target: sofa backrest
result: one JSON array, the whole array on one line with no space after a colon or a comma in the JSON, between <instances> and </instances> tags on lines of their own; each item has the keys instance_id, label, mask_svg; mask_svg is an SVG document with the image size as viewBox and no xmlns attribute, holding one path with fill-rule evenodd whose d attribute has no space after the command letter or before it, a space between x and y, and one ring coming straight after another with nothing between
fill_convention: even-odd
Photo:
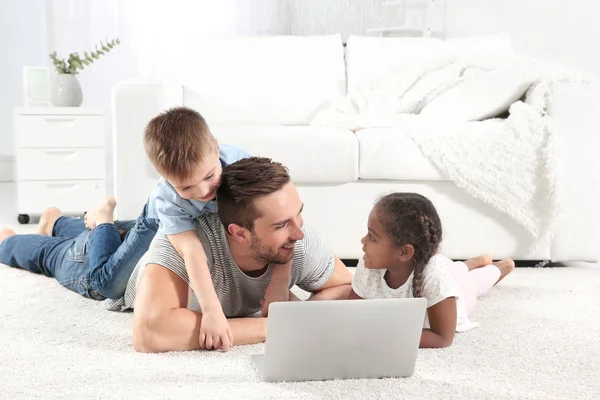
<instances>
[{"instance_id":1,"label":"sofa backrest","mask_svg":"<svg viewBox=\"0 0 600 400\"><path fill-rule=\"evenodd\" d=\"M346 64L348 80L348 94L353 95L361 83L381 75L397 66L421 61L441 53L445 49L443 41L435 38L376 37L372 36L357 36L351 35L348 40L346 48Z\"/></svg>"},{"instance_id":2,"label":"sofa backrest","mask_svg":"<svg viewBox=\"0 0 600 400\"><path fill-rule=\"evenodd\" d=\"M397 67L419 63L437 57L459 53L505 55L513 52L510 34L505 33L498 34L455 38L444 40L434 38L412 37L384 37L351 35L348 40L346 48L346 63L348 82L347 92L351 95L357 92L360 85Z\"/></svg>"},{"instance_id":3,"label":"sofa backrest","mask_svg":"<svg viewBox=\"0 0 600 400\"><path fill-rule=\"evenodd\" d=\"M277 125L308 125L316 114L333 100L346 94L345 67L341 34L321 36L231 37L210 38L196 41L183 58L180 79L185 84L183 96L184 105L200 110L210 125L246 124Z\"/></svg>"}]
</instances>

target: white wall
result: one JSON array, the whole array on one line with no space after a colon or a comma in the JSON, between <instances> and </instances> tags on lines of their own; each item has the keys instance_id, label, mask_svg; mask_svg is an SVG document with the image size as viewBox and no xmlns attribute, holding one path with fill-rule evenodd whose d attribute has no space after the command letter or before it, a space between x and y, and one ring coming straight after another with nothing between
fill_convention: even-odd
<instances>
[{"instance_id":1,"label":"white wall","mask_svg":"<svg viewBox=\"0 0 600 400\"><path fill-rule=\"evenodd\" d=\"M504 0L500 1L484 0L448 0L447 19L448 36L461 36L505 31L511 33L516 50L556 62L577 67L586 72L592 72L600 76L600 53L597 49L597 44L600 38L600 25L597 20L600 13L600 0Z\"/></svg>"},{"instance_id":2,"label":"white wall","mask_svg":"<svg viewBox=\"0 0 600 400\"><path fill-rule=\"evenodd\" d=\"M596 49L600 36L600 24L597 19L600 14L600 1L596 0L446 0L446 37L467 36L503 32L508 32L512 35L514 46L517 50L552 61L575 66L586 72L591 72L600 76L600 52ZM350 34L367 34L367 29L390 24L390 9L381 6L382 0L290 0L290 33L294 35L305 35L341 32L345 38Z\"/></svg>"},{"instance_id":3,"label":"white wall","mask_svg":"<svg viewBox=\"0 0 600 400\"><path fill-rule=\"evenodd\" d=\"M0 0L0 7L0 105L0 157L14 154L14 141L12 135L12 108L22 104L22 66L39 66L48 64L48 57L46 37L46 9L44 0Z\"/></svg>"}]
</instances>

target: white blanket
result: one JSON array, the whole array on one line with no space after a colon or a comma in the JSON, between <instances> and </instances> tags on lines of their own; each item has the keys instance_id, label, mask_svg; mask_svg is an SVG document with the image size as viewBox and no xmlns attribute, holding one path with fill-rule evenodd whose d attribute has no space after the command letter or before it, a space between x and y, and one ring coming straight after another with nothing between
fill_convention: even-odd
<instances>
[{"instance_id":1,"label":"white blanket","mask_svg":"<svg viewBox=\"0 0 600 400\"><path fill-rule=\"evenodd\" d=\"M583 80L581 74L540 63L530 57L520 56L475 59L455 56L433 59L421 64L404 66L367 82L362 82L349 90L349 95L318 115L312 125L337 126L355 130L372 127L406 127L409 122L412 128L408 134L418 146L425 157L448 178L471 195L489 204L511 217L520 224L537 240L532 252L549 248L552 228L560 211L560 201L558 197L560 155L556 144L558 131L545 111L547 99L551 92L553 82L560 80L566 81ZM527 77L529 88L524 99L511 104L506 118L495 118L478 121L455 121L427 118L419 113L430 101L456 85L478 74L510 67Z\"/></svg>"}]
</instances>

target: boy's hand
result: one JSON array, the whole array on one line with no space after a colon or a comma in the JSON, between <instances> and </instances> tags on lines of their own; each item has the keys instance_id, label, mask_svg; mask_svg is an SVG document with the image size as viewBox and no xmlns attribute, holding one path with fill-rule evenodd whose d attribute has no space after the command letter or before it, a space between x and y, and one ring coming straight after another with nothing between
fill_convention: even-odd
<instances>
[{"instance_id":1,"label":"boy's hand","mask_svg":"<svg viewBox=\"0 0 600 400\"><path fill-rule=\"evenodd\" d=\"M233 334L230 325L221 309L213 311L209 311L202 314L199 342L201 348L210 350L222 348L222 350L228 352L233 344Z\"/></svg>"}]
</instances>

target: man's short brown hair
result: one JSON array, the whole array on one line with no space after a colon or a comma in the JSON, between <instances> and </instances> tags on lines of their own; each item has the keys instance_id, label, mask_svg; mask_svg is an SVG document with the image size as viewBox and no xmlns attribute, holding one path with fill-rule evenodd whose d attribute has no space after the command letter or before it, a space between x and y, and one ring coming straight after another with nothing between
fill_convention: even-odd
<instances>
[{"instance_id":1,"label":"man's short brown hair","mask_svg":"<svg viewBox=\"0 0 600 400\"><path fill-rule=\"evenodd\" d=\"M144 144L147 155L158 172L165 177L183 180L189 178L197 167L211 150L215 150L215 140L205 120L197 111L184 107L177 107L168 110L153 118L146 127L144 137Z\"/></svg>"},{"instance_id":2,"label":"man's short brown hair","mask_svg":"<svg viewBox=\"0 0 600 400\"><path fill-rule=\"evenodd\" d=\"M287 168L281 164L264 157L251 157L242 159L223 168L222 181L217 191L218 213L220 219L226 229L232 222L252 231L254 222L257 218L261 217L260 212L253 202L260 197L271 194L280 190L291 181Z\"/></svg>"}]
</instances>

